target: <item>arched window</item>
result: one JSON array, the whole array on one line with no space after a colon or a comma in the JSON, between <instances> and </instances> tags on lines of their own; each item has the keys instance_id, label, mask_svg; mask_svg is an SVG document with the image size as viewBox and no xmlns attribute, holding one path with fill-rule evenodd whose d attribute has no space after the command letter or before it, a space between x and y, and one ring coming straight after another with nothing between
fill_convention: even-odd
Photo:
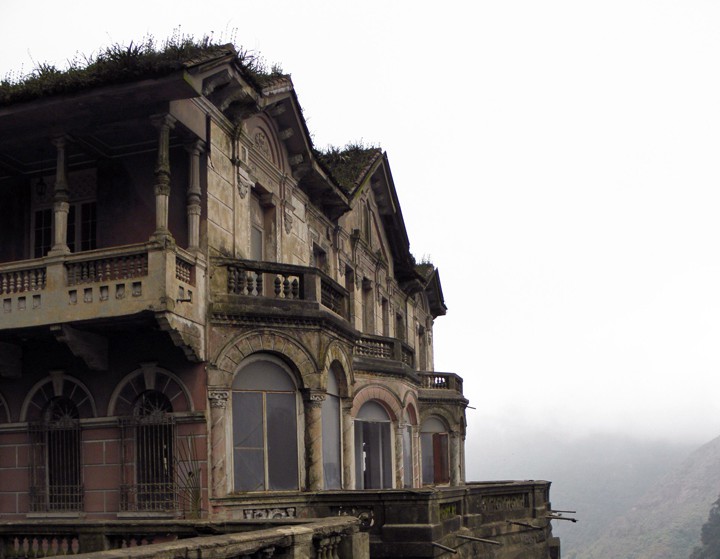
<instances>
[{"instance_id":1,"label":"arched window","mask_svg":"<svg viewBox=\"0 0 720 559\"><path fill-rule=\"evenodd\" d=\"M81 511L83 507L83 489L81 479L81 447L79 413L74 403L67 397L60 396L50 399L43 410L39 421L30 425L33 443L32 456L32 476L30 494L31 510L35 512Z\"/></svg>"},{"instance_id":2,"label":"arched window","mask_svg":"<svg viewBox=\"0 0 720 559\"><path fill-rule=\"evenodd\" d=\"M322 434L324 485L324 489L340 489L342 485L341 460L341 424L340 401L338 384L335 376L334 367L331 367L328 376L326 397L322 404Z\"/></svg>"},{"instance_id":3,"label":"arched window","mask_svg":"<svg viewBox=\"0 0 720 559\"><path fill-rule=\"evenodd\" d=\"M422 476L423 485L442 484L449 483L450 479L449 470L449 441L448 430L443 421L436 417L429 417L422 423L421 432Z\"/></svg>"},{"instance_id":4,"label":"arched window","mask_svg":"<svg viewBox=\"0 0 720 559\"><path fill-rule=\"evenodd\" d=\"M410 407L403 412L404 425L402 431L403 471L403 484L405 488L410 488L414 486L413 457L415 450L415 446L413 443L413 426L416 422L414 408Z\"/></svg>"},{"instance_id":5,"label":"arched window","mask_svg":"<svg viewBox=\"0 0 720 559\"><path fill-rule=\"evenodd\" d=\"M367 401L360 409L355 420L355 453L357 489L371 489L392 488L391 422L390 418L383 406L374 401Z\"/></svg>"},{"instance_id":6,"label":"arched window","mask_svg":"<svg viewBox=\"0 0 720 559\"><path fill-rule=\"evenodd\" d=\"M135 427L135 464L137 488L137 505L139 510L173 510L177 507L174 487L174 461L175 431L171 404L166 395L156 390L147 390L139 395L133 410L133 416Z\"/></svg>"},{"instance_id":7,"label":"arched window","mask_svg":"<svg viewBox=\"0 0 720 559\"><path fill-rule=\"evenodd\" d=\"M288 369L279 360L269 356L262 356L250 361L242 367L235 377L232 388L233 451L234 467L234 487L236 491L298 490L297 388Z\"/></svg>"}]
</instances>

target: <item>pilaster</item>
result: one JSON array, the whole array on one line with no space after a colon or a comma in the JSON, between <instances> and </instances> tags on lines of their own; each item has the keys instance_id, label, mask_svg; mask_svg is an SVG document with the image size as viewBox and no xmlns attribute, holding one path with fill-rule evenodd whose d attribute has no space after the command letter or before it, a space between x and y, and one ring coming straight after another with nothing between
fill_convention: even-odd
<instances>
[{"instance_id":1,"label":"pilaster","mask_svg":"<svg viewBox=\"0 0 720 559\"><path fill-rule=\"evenodd\" d=\"M354 430L354 421L351 412L353 403L351 398L342 398L342 441L343 463L343 489L356 489L355 477Z\"/></svg>"},{"instance_id":2,"label":"pilaster","mask_svg":"<svg viewBox=\"0 0 720 559\"><path fill-rule=\"evenodd\" d=\"M305 415L305 439L307 478L307 486L308 490L313 491L322 490L324 487L324 479L322 445L322 417L321 412L322 404L326 396L325 392L316 390L306 390L304 393Z\"/></svg>"},{"instance_id":3,"label":"pilaster","mask_svg":"<svg viewBox=\"0 0 720 559\"><path fill-rule=\"evenodd\" d=\"M227 418L229 414L227 409L230 397L230 390L225 387L208 387L208 393L210 420L210 476L211 497L222 497L228 494L229 482L227 470Z\"/></svg>"}]
</instances>

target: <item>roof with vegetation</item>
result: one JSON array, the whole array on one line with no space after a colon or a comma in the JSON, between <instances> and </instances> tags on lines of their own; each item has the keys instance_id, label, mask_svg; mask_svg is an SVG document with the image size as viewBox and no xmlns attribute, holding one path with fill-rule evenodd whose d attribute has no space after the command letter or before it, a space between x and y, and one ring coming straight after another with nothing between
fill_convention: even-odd
<instances>
[{"instance_id":1,"label":"roof with vegetation","mask_svg":"<svg viewBox=\"0 0 720 559\"><path fill-rule=\"evenodd\" d=\"M253 52L238 48L229 43L216 43L210 35L199 39L189 36L176 34L159 44L151 37L130 45L113 44L90 56L77 56L67 64L67 68L60 69L50 63L40 63L28 74L9 74L0 79L0 107L54 95L74 93L92 88L136 81L140 79L161 77L221 56L232 56L246 79L256 88L261 89L283 75L280 67L274 66L268 68L263 58Z\"/></svg>"},{"instance_id":2,"label":"roof with vegetation","mask_svg":"<svg viewBox=\"0 0 720 559\"><path fill-rule=\"evenodd\" d=\"M323 151L319 151L315 154L319 160L327 169L346 193L351 194L360 186L367 173L382 155L382 150L378 147L364 145L360 143L349 143L344 148L328 147Z\"/></svg>"}]
</instances>

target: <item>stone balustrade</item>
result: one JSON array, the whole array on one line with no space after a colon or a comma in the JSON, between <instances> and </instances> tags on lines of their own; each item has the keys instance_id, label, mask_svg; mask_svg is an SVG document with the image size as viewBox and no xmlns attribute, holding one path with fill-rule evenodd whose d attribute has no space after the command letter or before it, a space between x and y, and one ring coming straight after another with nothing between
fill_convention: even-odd
<instances>
[{"instance_id":1,"label":"stone balustrade","mask_svg":"<svg viewBox=\"0 0 720 559\"><path fill-rule=\"evenodd\" d=\"M31 292L44 289L46 285L47 271L46 267L37 267L20 264L20 266L14 269L11 267L0 272L0 295Z\"/></svg>"},{"instance_id":2,"label":"stone balustrade","mask_svg":"<svg viewBox=\"0 0 720 559\"><path fill-rule=\"evenodd\" d=\"M421 388L425 389L442 390L449 390L458 392L462 394L463 391L462 378L454 373L446 373L432 372L430 373L420 373L421 381Z\"/></svg>"},{"instance_id":3,"label":"stone balustrade","mask_svg":"<svg viewBox=\"0 0 720 559\"><path fill-rule=\"evenodd\" d=\"M347 291L331 278L317 268L269 262L263 262L229 259L216 259L218 268L226 277L226 294L280 301L299 301L319 303L323 309L331 311L346 320L348 316L349 298Z\"/></svg>"},{"instance_id":4,"label":"stone balustrade","mask_svg":"<svg viewBox=\"0 0 720 559\"><path fill-rule=\"evenodd\" d=\"M205 275L197 273L198 260L176 246L165 247L156 243L143 243L10 263L0 264L0 329L19 328L61 323L67 321L68 310L72 309L72 321L89 320L99 317L113 317L134 314L144 311L171 311L185 318L200 322L204 320L204 311L192 296L203 291L196 282Z\"/></svg>"},{"instance_id":5,"label":"stone balustrade","mask_svg":"<svg viewBox=\"0 0 720 559\"><path fill-rule=\"evenodd\" d=\"M265 558L273 556L314 557L329 559L368 559L368 539L366 534L360 532L358 519L350 517L335 517L323 519L231 522L215 523L207 521L147 520L115 520L74 523L70 521L50 520L2 523L0 527L0 559L16 559L32 557L50 557L70 555L80 559L114 559L127 557L131 548L134 559L164 559L168 557L213 557L217 559L233 559L239 557Z\"/></svg>"}]
</instances>

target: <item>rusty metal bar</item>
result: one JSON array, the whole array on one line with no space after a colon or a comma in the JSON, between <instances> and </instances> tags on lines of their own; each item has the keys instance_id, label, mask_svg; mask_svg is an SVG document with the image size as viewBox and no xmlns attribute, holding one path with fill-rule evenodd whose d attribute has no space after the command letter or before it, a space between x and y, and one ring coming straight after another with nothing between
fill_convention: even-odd
<instances>
[{"instance_id":1,"label":"rusty metal bar","mask_svg":"<svg viewBox=\"0 0 720 559\"><path fill-rule=\"evenodd\" d=\"M524 527L534 529L541 530L544 528L537 526L535 526L531 524L523 522L507 520L507 523L512 525L516 525Z\"/></svg>"},{"instance_id":2,"label":"rusty metal bar","mask_svg":"<svg viewBox=\"0 0 720 559\"><path fill-rule=\"evenodd\" d=\"M448 547L436 542L432 542L432 546L436 547L453 554L457 554L458 553L455 549Z\"/></svg>"},{"instance_id":3,"label":"rusty metal bar","mask_svg":"<svg viewBox=\"0 0 720 559\"><path fill-rule=\"evenodd\" d=\"M488 544L500 546L503 545L502 543L494 540L485 539L472 536L462 535L458 534L457 537L460 538L483 543L488 543Z\"/></svg>"}]
</instances>

